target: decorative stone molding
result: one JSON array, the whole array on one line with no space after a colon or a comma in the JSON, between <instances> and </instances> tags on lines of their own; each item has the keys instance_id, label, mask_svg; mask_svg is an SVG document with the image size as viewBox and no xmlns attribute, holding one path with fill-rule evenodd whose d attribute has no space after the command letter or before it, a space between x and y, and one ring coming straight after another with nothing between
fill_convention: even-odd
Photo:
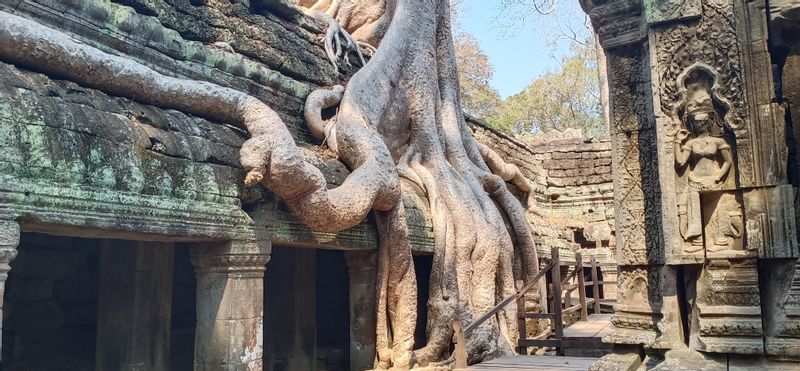
<instances>
[{"instance_id":1,"label":"decorative stone molding","mask_svg":"<svg viewBox=\"0 0 800 371\"><path fill-rule=\"evenodd\" d=\"M584 10L588 14L604 48L608 49L617 47L632 43L643 39L647 36L642 17L642 5L640 0L614 0L610 1L590 0L581 0L581 5Z\"/></svg>"},{"instance_id":2,"label":"decorative stone molding","mask_svg":"<svg viewBox=\"0 0 800 371\"><path fill-rule=\"evenodd\" d=\"M204 244L192 250L190 258L192 263L195 267L195 271L198 276L206 274L221 273L235 275L242 277L246 276L251 277L263 277L266 266L270 259L270 255L268 251L264 252L257 242L231 241L217 244Z\"/></svg>"},{"instance_id":3,"label":"decorative stone molding","mask_svg":"<svg viewBox=\"0 0 800 371\"><path fill-rule=\"evenodd\" d=\"M0 221L0 280L4 283L11 268L10 263L17 255L17 248L19 244L20 232L20 227L18 222L14 221Z\"/></svg>"}]
</instances>

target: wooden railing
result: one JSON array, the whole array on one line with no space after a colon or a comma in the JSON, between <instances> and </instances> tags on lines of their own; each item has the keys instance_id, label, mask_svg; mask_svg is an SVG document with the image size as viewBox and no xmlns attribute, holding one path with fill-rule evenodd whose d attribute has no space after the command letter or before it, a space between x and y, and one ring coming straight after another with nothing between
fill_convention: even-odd
<instances>
[{"instance_id":1,"label":"wooden railing","mask_svg":"<svg viewBox=\"0 0 800 371\"><path fill-rule=\"evenodd\" d=\"M602 267L593 256L588 263L583 262L581 254L577 253L575 257L575 264L565 264L560 261L558 248L553 247L550 262L542 268L536 276L521 289L514 294L506 298L466 327L459 321L453 322L455 348L454 352L456 369L467 368L467 360L465 339L468 334L515 300L517 306L519 339L517 350L518 354L527 354L527 347L555 347L557 355L563 355L565 343L563 331L564 318L579 311L580 320L587 321L590 304L594 313L600 313L602 303L614 303L614 299L600 299L600 288L605 284L616 284L616 281L600 281L598 268ZM527 312L525 305L525 295L539 284L539 280L549 273L551 282L548 286L547 300L549 313L539 313ZM551 329L533 338L527 338L527 319L549 319ZM572 305L572 291L578 291L579 304ZM561 266L571 269L563 279L561 276ZM587 281L582 268L590 268L590 281ZM586 298L586 288L592 286L592 298ZM577 283L569 283L577 277Z\"/></svg>"}]
</instances>

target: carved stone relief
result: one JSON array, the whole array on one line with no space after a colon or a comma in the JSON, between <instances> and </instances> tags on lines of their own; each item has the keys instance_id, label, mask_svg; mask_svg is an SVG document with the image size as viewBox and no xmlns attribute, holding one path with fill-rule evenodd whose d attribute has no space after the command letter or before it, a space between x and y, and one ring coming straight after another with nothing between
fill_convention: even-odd
<instances>
[{"instance_id":1,"label":"carved stone relief","mask_svg":"<svg viewBox=\"0 0 800 371\"><path fill-rule=\"evenodd\" d=\"M660 203L661 195L657 172L658 156L654 151L640 149L653 148L656 144L655 119L647 114L653 110L649 98L652 94L648 73L645 48L638 46L631 46L630 48L616 49L608 55L610 68L609 73L610 97L613 106L611 127L614 159L612 168L615 180L615 204L617 229L618 263L624 265L662 264L664 255L659 230L661 223Z\"/></svg>"},{"instance_id":2,"label":"carved stone relief","mask_svg":"<svg viewBox=\"0 0 800 371\"><path fill-rule=\"evenodd\" d=\"M594 26L595 31L604 47L608 49L627 44L640 40L646 37L646 30L640 16L641 10L641 0L622 0L602 1L580 0L581 5L584 10L590 17Z\"/></svg>"},{"instance_id":3,"label":"carved stone relief","mask_svg":"<svg viewBox=\"0 0 800 371\"><path fill-rule=\"evenodd\" d=\"M696 17L701 14L701 0L650 0L644 1L645 17L648 24L653 24Z\"/></svg>"},{"instance_id":4,"label":"carved stone relief","mask_svg":"<svg viewBox=\"0 0 800 371\"><path fill-rule=\"evenodd\" d=\"M771 355L800 360L800 274L796 270L800 249L797 242L796 189L787 184L786 124L782 109L776 102L771 70L776 68L767 48L767 4L762 0L643 0L640 8L624 1L583 1L608 57L615 180L619 271L618 303L613 321L617 329L605 340L620 344L643 344L646 353L654 349L690 349L712 358L721 354ZM616 38L603 33L620 21L647 25L646 49L634 38Z\"/></svg>"},{"instance_id":5,"label":"carved stone relief","mask_svg":"<svg viewBox=\"0 0 800 371\"><path fill-rule=\"evenodd\" d=\"M764 352L760 294L758 282L758 271L755 259L715 259L707 261L697 282L697 291L696 305L693 309L690 335L690 347L697 350L719 353L760 354Z\"/></svg>"},{"instance_id":6,"label":"carved stone relief","mask_svg":"<svg viewBox=\"0 0 800 371\"><path fill-rule=\"evenodd\" d=\"M704 253L725 257L725 253L732 253L743 250L743 236L744 228L741 195L731 190L736 188L736 170L733 153L736 147L732 138L731 126L727 121L731 105L719 92L720 76L713 67L703 63L695 63L677 75L678 98L673 109L675 128L667 132L674 133L673 146L676 175L675 181L679 232L683 241L682 254Z\"/></svg>"}]
</instances>

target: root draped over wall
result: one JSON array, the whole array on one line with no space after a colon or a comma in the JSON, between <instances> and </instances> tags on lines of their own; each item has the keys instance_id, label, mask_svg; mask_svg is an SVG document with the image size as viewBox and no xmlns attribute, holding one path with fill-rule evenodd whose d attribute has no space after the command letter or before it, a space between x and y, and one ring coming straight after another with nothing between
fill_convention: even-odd
<instances>
[{"instance_id":1,"label":"root draped over wall","mask_svg":"<svg viewBox=\"0 0 800 371\"><path fill-rule=\"evenodd\" d=\"M248 172L245 182L250 185L261 183L285 201L295 215L312 229L333 232L351 227L362 221L371 210L375 212L379 235L377 366L406 368L448 361L454 320L468 323L514 292L517 279L526 282L538 272L538 261L524 207L509 191L504 180L511 181L524 191L531 190L527 180L487 147L477 144L465 122L458 98L459 90L451 34L448 0L384 0L364 1L340 0L331 3L350 6L350 20L361 19L354 31L343 25L359 41L379 46L370 60L345 86L310 94L305 114L313 133L323 136L351 172L340 186L329 190L320 170L304 160L285 125L274 111L257 99L238 91L209 83L165 76L127 58L106 53L41 24L0 11L0 59L55 75L114 94L163 107L175 109L246 129L251 136L241 148L241 164ZM416 285L404 207L400 199L401 177L423 189L430 204L434 231L434 259L430 285L427 346L412 350L416 318ZM512 352L517 338L516 307L510 306L469 335L467 342L471 362ZM323 123L318 111L339 104L334 123ZM341 13L330 15L341 22Z\"/></svg>"}]
</instances>

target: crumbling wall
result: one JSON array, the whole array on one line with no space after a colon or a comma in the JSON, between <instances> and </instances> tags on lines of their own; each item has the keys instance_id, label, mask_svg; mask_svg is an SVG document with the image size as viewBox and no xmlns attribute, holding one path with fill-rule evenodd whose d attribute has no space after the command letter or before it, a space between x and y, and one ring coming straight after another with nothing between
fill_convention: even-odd
<instances>
[{"instance_id":1,"label":"crumbling wall","mask_svg":"<svg viewBox=\"0 0 800 371\"><path fill-rule=\"evenodd\" d=\"M482 142L496 151L508 161L518 166L524 174L534 185L536 203L535 207L542 212L552 216L577 219L583 222L610 222L613 218L613 181L611 171L611 145L610 138L572 139L558 140L530 147L521 142L496 131L487 125L474 120L472 122L476 137Z\"/></svg>"},{"instance_id":2,"label":"crumbling wall","mask_svg":"<svg viewBox=\"0 0 800 371\"><path fill-rule=\"evenodd\" d=\"M469 121L477 139L497 152L507 161L517 166L533 185L535 205L529 205L530 210L529 217L541 256L548 256L550 247L556 246L569 252L561 255L568 257L581 248L600 247L604 249L590 251L602 261L613 261L614 232L613 183L611 168L611 138L576 139L556 140L531 147L492 128L478 119L470 117Z\"/></svg>"},{"instance_id":3,"label":"crumbling wall","mask_svg":"<svg viewBox=\"0 0 800 371\"><path fill-rule=\"evenodd\" d=\"M274 196L258 187L243 188L237 150L246 134L223 123L213 123L176 112L117 98L14 65L4 64L0 90L0 117L3 146L0 192L9 195L11 207L1 212L11 220L27 214L48 227L109 229L124 233L145 233L197 239L221 239L242 238L269 239L291 245L322 246L351 249L374 249L376 238L374 227L367 223L337 234L313 232L297 221ZM348 171L340 162L317 154L319 144L312 139L301 117L305 96L317 86L343 82L352 70L334 74L321 46L316 24L307 19L286 20L269 13L252 15L244 4L223 2L200 6L178 1L123 2L136 8L105 1L66 2L39 0L0 1L0 9L42 22L112 54L122 54L167 75L203 80L247 92L272 106L286 123L310 160L322 169L331 185L341 183ZM432 238L424 204L415 193L408 196L410 223L418 230L413 241L417 250L431 251ZM253 211L264 210L255 224ZM64 213L75 213L80 218L63 218ZM213 47L209 42L228 42Z\"/></svg>"}]
</instances>

